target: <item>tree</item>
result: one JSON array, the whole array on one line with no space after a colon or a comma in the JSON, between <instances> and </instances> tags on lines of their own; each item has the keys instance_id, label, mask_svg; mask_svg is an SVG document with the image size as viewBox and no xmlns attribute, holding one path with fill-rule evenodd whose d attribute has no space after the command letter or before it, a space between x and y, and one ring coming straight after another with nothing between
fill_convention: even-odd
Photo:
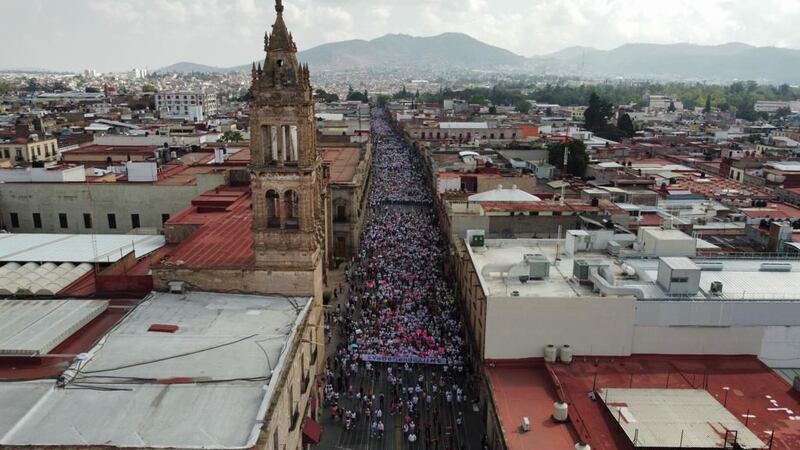
<instances>
[{"instance_id":1,"label":"tree","mask_svg":"<svg viewBox=\"0 0 800 450\"><path fill-rule=\"evenodd\" d=\"M99 88L90 86L85 88L85 92L88 93L100 93L101 91Z\"/></svg>"},{"instance_id":2,"label":"tree","mask_svg":"<svg viewBox=\"0 0 800 450\"><path fill-rule=\"evenodd\" d=\"M707 114L711 112L711 95L709 94L706 98L705 106L702 112Z\"/></svg>"},{"instance_id":3,"label":"tree","mask_svg":"<svg viewBox=\"0 0 800 450\"><path fill-rule=\"evenodd\" d=\"M362 93L363 92L354 91L351 86L348 95L346 99L348 101L358 101L362 103L367 103L369 102L366 91Z\"/></svg>"},{"instance_id":4,"label":"tree","mask_svg":"<svg viewBox=\"0 0 800 450\"><path fill-rule=\"evenodd\" d=\"M142 87L142 92L147 93L156 93L159 91L158 90L155 85L149 83L145 83Z\"/></svg>"},{"instance_id":5,"label":"tree","mask_svg":"<svg viewBox=\"0 0 800 450\"><path fill-rule=\"evenodd\" d=\"M516 110L520 113L525 114L529 113L532 107L530 102L527 99L523 98L519 98L514 102L514 106Z\"/></svg>"},{"instance_id":6,"label":"tree","mask_svg":"<svg viewBox=\"0 0 800 450\"><path fill-rule=\"evenodd\" d=\"M340 100L338 95L334 93L329 93L322 89L315 89L315 95L318 99L324 103L330 103L337 102Z\"/></svg>"},{"instance_id":7,"label":"tree","mask_svg":"<svg viewBox=\"0 0 800 450\"><path fill-rule=\"evenodd\" d=\"M667 109L667 111L671 113L676 111L676 109L675 105L673 101L671 101L669 106Z\"/></svg>"},{"instance_id":8,"label":"tree","mask_svg":"<svg viewBox=\"0 0 800 450\"><path fill-rule=\"evenodd\" d=\"M222 137L220 137L219 142L228 143L235 143L243 141L244 139L242 135L239 131L227 131L223 133Z\"/></svg>"},{"instance_id":9,"label":"tree","mask_svg":"<svg viewBox=\"0 0 800 450\"><path fill-rule=\"evenodd\" d=\"M567 145L569 152L567 163L567 172L573 176L584 177L589 161L589 157L586 151L586 147L583 142L576 140L571 140ZM548 146L548 162L557 168L562 168L564 160L564 143L555 143Z\"/></svg>"},{"instance_id":10,"label":"tree","mask_svg":"<svg viewBox=\"0 0 800 450\"><path fill-rule=\"evenodd\" d=\"M617 124L617 128L627 137L633 137L636 131L634 124L629 114L625 112L625 114L620 115Z\"/></svg>"},{"instance_id":11,"label":"tree","mask_svg":"<svg viewBox=\"0 0 800 450\"><path fill-rule=\"evenodd\" d=\"M612 105L608 102L602 99L594 92L592 92L589 98L589 107L584 111L585 125L587 130L597 133L607 128L608 120L612 114Z\"/></svg>"},{"instance_id":12,"label":"tree","mask_svg":"<svg viewBox=\"0 0 800 450\"><path fill-rule=\"evenodd\" d=\"M489 109L489 114L494 115L498 114L497 113L497 110L496 106L490 106Z\"/></svg>"},{"instance_id":13,"label":"tree","mask_svg":"<svg viewBox=\"0 0 800 450\"><path fill-rule=\"evenodd\" d=\"M378 106L383 107L385 107L388 103L390 99L389 95L384 95L382 94L378 96L377 101Z\"/></svg>"},{"instance_id":14,"label":"tree","mask_svg":"<svg viewBox=\"0 0 800 450\"><path fill-rule=\"evenodd\" d=\"M778 109L775 113L775 117L778 118L784 118L787 116L791 115L792 113L791 109L788 107L783 107Z\"/></svg>"}]
</instances>

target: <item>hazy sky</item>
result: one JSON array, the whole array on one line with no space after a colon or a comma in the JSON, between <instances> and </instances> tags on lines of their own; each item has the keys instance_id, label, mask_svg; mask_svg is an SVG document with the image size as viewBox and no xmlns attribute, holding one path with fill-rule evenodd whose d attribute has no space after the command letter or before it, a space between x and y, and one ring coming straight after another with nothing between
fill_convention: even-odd
<instances>
[{"instance_id":1,"label":"hazy sky","mask_svg":"<svg viewBox=\"0 0 800 450\"><path fill-rule=\"evenodd\" d=\"M793 29L800 20L800 1L796 0L284 0L286 21L301 50L328 42L357 38L371 39L391 32L425 36L451 31L465 32L488 43L500 46L526 56L553 52L569 46L582 45L608 49L630 42L717 44L736 41L758 45L800 48L800 34ZM274 20L274 2L270 0L0 0L0 68L36 67L49 69L119 71L137 67L155 69L175 62L186 61L225 67L247 63L262 55L262 36Z\"/></svg>"}]
</instances>

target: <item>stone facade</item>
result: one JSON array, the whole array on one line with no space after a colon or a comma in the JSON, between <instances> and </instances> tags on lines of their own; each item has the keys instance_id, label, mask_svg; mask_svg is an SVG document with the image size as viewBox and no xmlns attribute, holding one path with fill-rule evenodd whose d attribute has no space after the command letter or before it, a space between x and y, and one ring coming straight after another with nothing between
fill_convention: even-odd
<instances>
[{"instance_id":1,"label":"stone facade","mask_svg":"<svg viewBox=\"0 0 800 450\"><path fill-rule=\"evenodd\" d=\"M251 160L251 189L253 201L253 227L255 260L256 268L260 270L317 272L324 260L326 207L323 165L317 148L313 93L310 83L308 67L298 64L296 45L283 20L283 4L278 0L276 7L278 14L270 36L265 36L266 59L263 66L253 66L252 99L250 106Z\"/></svg>"}]
</instances>

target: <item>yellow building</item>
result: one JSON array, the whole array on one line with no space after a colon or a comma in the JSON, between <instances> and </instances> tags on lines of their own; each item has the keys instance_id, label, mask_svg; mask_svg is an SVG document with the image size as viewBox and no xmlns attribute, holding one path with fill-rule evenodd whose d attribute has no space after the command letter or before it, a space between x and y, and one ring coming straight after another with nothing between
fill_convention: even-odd
<instances>
[{"instance_id":1,"label":"yellow building","mask_svg":"<svg viewBox=\"0 0 800 450\"><path fill-rule=\"evenodd\" d=\"M0 142L0 163L8 161L15 165L23 165L38 161L54 161L58 160L58 144L56 139L17 138L9 142Z\"/></svg>"}]
</instances>

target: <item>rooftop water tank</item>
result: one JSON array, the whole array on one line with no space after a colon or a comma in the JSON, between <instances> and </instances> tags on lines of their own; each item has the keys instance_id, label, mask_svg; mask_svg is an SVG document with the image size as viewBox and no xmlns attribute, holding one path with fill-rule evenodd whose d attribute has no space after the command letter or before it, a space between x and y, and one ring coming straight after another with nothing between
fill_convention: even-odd
<instances>
[{"instance_id":1,"label":"rooftop water tank","mask_svg":"<svg viewBox=\"0 0 800 450\"><path fill-rule=\"evenodd\" d=\"M553 406L553 420L559 423L568 422L568 405L566 402L556 401Z\"/></svg>"},{"instance_id":2,"label":"rooftop water tank","mask_svg":"<svg viewBox=\"0 0 800 450\"><path fill-rule=\"evenodd\" d=\"M570 345L564 345L560 347L559 357L560 361L565 364L570 364L573 359L573 350Z\"/></svg>"},{"instance_id":3,"label":"rooftop water tank","mask_svg":"<svg viewBox=\"0 0 800 450\"><path fill-rule=\"evenodd\" d=\"M555 346L553 345L547 345L544 350L544 358L545 362L550 363L555 363L557 358L557 350Z\"/></svg>"}]
</instances>

